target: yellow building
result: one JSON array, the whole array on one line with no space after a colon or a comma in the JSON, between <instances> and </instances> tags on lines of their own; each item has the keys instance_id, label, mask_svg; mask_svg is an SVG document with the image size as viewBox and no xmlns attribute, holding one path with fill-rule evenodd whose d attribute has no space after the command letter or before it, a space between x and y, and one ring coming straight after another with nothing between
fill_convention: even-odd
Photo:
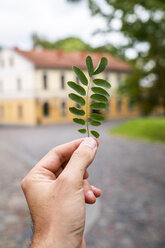
<instances>
[{"instance_id":1,"label":"yellow building","mask_svg":"<svg viewBox=\"0 0 165 248\"><path fill-rule=\"evenodd\" d=\"M69 106L73 106L73 102L70 101L67 96L71 89L67 86L67 81L79 81L72 70L72 65L76 65L85 71L85 59L88 53L82 52L64 52L56 50L43 50L39 49L28 51L24 51L17 49L1 49L0 52L0 124L19 124L23 125L50 124L60 122L67 122L71 121L73 116L69 111ZM106 72L102 73L101 77L105 78L111 83L112 87L109 91L111 96L109 104L105 114L107 118L121 118L137 116L139 112L136 106L130 105L127 99L118 99L116 96L116 90L118 86L131 70L128 64L112 56L106 54L90 53L95 65L95 67L102 56L107 56L109 63Z\"/></svg>"}]
</instances>

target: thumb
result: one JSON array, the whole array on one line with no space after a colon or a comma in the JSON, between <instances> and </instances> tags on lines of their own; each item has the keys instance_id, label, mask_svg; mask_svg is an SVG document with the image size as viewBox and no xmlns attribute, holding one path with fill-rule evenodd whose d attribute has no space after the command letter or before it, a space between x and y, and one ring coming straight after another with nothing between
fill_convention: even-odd
<instances>
[{"instance_id":1,"label":"thumb","mask_svg":"<svg viewBox=\"0 0 165 248\"><path fill-rule=\"evenodd\" d=\"M98 141L91 137L87 138L85 138L79 146L73 153L69 161L62 174L66 174L64 175L71 178L76 182L77 180L79 181L83 180L83 177L85 172L88 167L92 162L94 159L97 149L98 145Z\"/></svg>"}]
</instances>

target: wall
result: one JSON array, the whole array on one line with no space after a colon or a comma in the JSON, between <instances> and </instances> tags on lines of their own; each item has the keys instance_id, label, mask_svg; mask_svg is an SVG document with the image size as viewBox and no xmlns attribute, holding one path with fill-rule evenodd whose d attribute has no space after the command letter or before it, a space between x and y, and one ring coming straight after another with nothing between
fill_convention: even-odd
<instances>
[{"instance_id":1,"label":"wall","mask_svg":"<svg viewBox=\"0 0 165 248\"><path fill-rule=\"evenodd\" d=\"M68 103L66 99L53 98L55 99L51 99L47 101L46 101L49 105L49 114L48 116L44 116L43 111L43 103L44 105L45 101L38 101L37 104L37 120L38 124L48 124L59 123L68 122L72 120L72 115L69 110L69 106L70 102L69 100ZM64 117L62 114L61 105L62 101L65 101L66 103L66 114Z\"/></svg>"},{"instance_id":2,"label":"wall","mask_svg":"<svg viewBox=\"0 0 165 248\"><path fill-rule=\"evenodd\" d=\"M23 98L24 99L33 98L34 96L34 67L32 63L31 63L23 57L12 50L4 49L0 51L0 80L1 84L0 91L0 100L7 99L19 99ZM10 64L12 59L13 62L12 65ZM17 87L19 83L20 87Z\"/></svg>"},{"instance_id":3,"label":"wall","mask_svg":"<svg viewBox=\"0 0 165 248\"><path fill-rule=\"evenodd\" d=\"M32 63L23 57L12 50L6 49L2 49L0 52L0 123L5 124L21 124L19 125L25 124L32 125L36 124L36 111L35 102L34 79L34 67Z\"/></svg>"},{"instance_id":4,"label":"wall","mask_svg":"<svg viewBox=\"0 0 165 248\"><path fill-rule=\"evenodd\" d=\"M118 119L122 118L135 117L139 115L140 115L140 113L139 109L137 105L134 105L132 109L129 108L129 100L125 97L118 99L120 98L113 96L109 98L111 99L110 100L109 105L106 111L106 118L109 119ZM118 101L120 100L122 102L120 111L119 112L118 105Z\"/></svg>"},{"instance_id":5,"label":"wall","mask_svg":"<svg viewBox=\"0 0 165 248\"><path fill-rule=\"evenodd\" d=\"M37 118L39 123L45 124L49 124L59 122L66 122L71 121L74 115L69 112L69 107L76 105L72 101L68 100L68 94L73 91L67 86L67 81L76 81L76 77L74 73L70 70L45 70L37 69L35 73L35 90L38 100L40 103L38 109L38 113L39 113ZM111 96L110 101L109 107L106 112L107 119L116 118L121 118L138 116L139 112L137 107L135 107L131 110L129 109L128 104L128 99L124 98L122 101L121 111L119 112L117 108L117 101L119 100L116 96L116 90L119 85L125 77L126 75L125 73L107 72L99 75L101 78L105 78L110 81L112 87L108 91ZM43 105L45 102L49 103L50 109L49 116L45 117L43 115ZM61 116L61 103L62 101L66 102L67 109L66 112L66 116ZM48 82L47 89L43 89L43 74L46 73ZM63 73L65 80L65 89L61 89L61 76ZM87 71L86 74L87 76Z\"/></svg>"},{"instance_id":6,"label":"wall","mask_svg":"<svg viewBox=\"0 0 165 248\"><path fill-rule=\"evenodd\" d=\"M0 123L27 124L50 124L60 122L70 122L74 116L69 111L69 106L76 106L73 102L68 99L68 94L73 91L67 86L67 81L76 81L76 76L71 70L65 69L61 70L57 69L36 69L33 64L20 55L13 51L4 48L0 53L0 81L3 85L0 85ZM136 106L132 111L128 107L128 101L125 97L122 101L120 112L117 107L119 99L117 97L116 90L127 74L122 72L117 72L113 71L111 72L106 72L99 75L100 78L104 78L108 80L112 86L108 91L111 96L109 106L106 112L107 119L116 118L121 118L137 116L139 112ZM43 111L43 106L45 103L49 103L49 115L44 116ZM62 102L66 102L66 115L63 117L61 106ZM43 79L43 74L47 75L47 88L44 90ZM22 106L23 113L22 118L18 118L19 106ZM61 75L64 75L65 86L62 90L61 83ZM21 89L18 88L18 79L21 79ZM11 59L13 60L13 65L9 64ZM1 62L4 61L4 67Z\"/></svg>"},{"instance_id":7,"label":"wall","mask_svg":"<svg viewBox=\"0 0 165 248\"><path fill-rule=\"evenodd\" d=\"M6 100L0 101L0 123L3 124L13 124L26 125L24 124L31 125L35 125L37 121L36 118L36 101L33 99L22 99L18 100ZM20 113L20 105L22 109L21 113L22 112L21 116L19 115Z\"/></svg>"}]
</instances>

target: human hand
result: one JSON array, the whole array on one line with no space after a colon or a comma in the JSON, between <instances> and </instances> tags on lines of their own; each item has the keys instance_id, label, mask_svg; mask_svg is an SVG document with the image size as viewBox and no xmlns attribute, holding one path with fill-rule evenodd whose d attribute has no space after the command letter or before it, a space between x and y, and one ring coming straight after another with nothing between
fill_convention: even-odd
<instances>
[{"instance_id":1,"label":"human hand","mask_svg":"<svg viewBox=\"0 0 165 248\"><path fill-rule=\"evenodd\" d=\"M31 246L31 248L47 248L51 247L60 248L86 248L85 241L83 236L85 221L85 203L94 203L101 193L100 190L92 186L85 180L88 176L86 170L93 160L97 151L98 141L92 138L87 138L76 140L71 142L57 147L51 150L29 173L23 180L21 184L23 190L30 210L34 227L34 234Z\"/></svg>"}]
</instances>

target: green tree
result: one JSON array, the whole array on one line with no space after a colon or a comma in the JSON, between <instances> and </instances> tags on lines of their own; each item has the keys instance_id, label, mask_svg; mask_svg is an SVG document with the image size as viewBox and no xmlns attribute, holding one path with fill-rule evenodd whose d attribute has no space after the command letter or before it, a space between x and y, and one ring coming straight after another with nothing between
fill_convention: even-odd
<instances>
[{"instance_id":1,"label":"green tree","mask_svg":"<svg viewBox=\"0 0 165 248\"><path fill-rule=\"evenodd\" d=\"M48 40L43 37L38 36L37 34L33 34L32 37L33 48L40 47L47 49L59 49L65 51L80 51L99 52L105 52L110 53L116 55L117 53L117 49L114 47L108 44L101 46L95 48L81 40L81 39L74 37L70 37L52 42Z\"/></svg>"},{"instance_id":2,"label":"green tree","mask_svg":"<svg viewBox=\"0 0 165 248\"><path fill-rule=\"evenodd\" d=\"M126 43L119 46L118 49L121 55L127 56L130 47L136 54L136 58L132 60L134 67L133 73L129 79L125 81L124 89L120 90L123 92L127 92L131 98L141 103L142 108L145 113L151 111L153 107L159 104L163 105L165 114L165 40L165 0L124 0L124 3L119 0L104 0L100 1L92 0L88 0L89 7L91 11L92 15L98 15L103 17L106 22L105 29L100 31L109 33L112 32L118 32L122 34L125 39ZM70 2L76 2L76 0L67 0ZM84 1L82 0L77 0L77 2ZM118 26L114 24L118 22Z\"/></svg>"},{"instance_id":3,"label":"green tree","mask_svg":"<svg viewBox=\"0 0 165 248\"><path fill-rule=\"evenodd\" d=\"M51 42L44 38L40 37L36 34L33 34L32 36L33 46L34 48L38 46L40 46L47 49L59 49L65 51L93 51L93 48L89 45L84 42L80 39L75 37L67 37L69 38L59 40L55 42Z\"/></svg>"}]
</instances>

